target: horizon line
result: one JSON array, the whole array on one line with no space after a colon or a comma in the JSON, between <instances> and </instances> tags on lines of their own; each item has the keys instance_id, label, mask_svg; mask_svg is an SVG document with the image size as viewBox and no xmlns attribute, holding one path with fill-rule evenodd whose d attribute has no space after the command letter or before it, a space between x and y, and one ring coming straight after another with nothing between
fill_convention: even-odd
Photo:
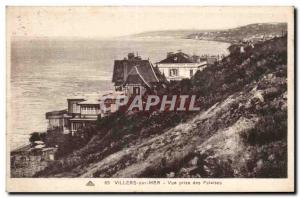
<instances>
[{"instance_id":1,"label":"horizon line","mask_svg":"<svg viewBox=\"0 0 300 198\"><path fill-rule=\"evenodd\" d=\"M54 39L59 39L57 38L66 39L85 39L96 40L94 39L105 40L114 39L130 37L137 36L141 34L153 33L158 32L167 32L186 31L223 31L237 28L244 27L249 25L264 24L288 24L285 22L265 22L263 23L249 23L244 25L240 25L233 27L223 28L219 28L213 29L215 28L207 29L190 28L182 29L159 29L155 30L143 31L135 33L128 34L116 36L101 36L97 37L85 36L39 36L31 36L21 35L17 36L11 35L11 40L15 40L28 38L33 39L49 39L47 38Z\"/></svg>"}]
</instances>

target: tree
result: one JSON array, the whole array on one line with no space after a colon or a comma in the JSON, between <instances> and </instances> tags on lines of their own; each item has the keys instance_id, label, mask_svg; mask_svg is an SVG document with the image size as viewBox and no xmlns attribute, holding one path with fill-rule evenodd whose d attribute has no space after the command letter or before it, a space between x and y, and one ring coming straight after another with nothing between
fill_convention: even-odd
<instances>
[{"instance_id":1,"label":"tree","mask_svg":"<svg viewBox=\"0 0 300 198\"><path fill-rule=\"evenodd\" d=\"M33 143L36 141L43 141L44 143L46 134L44 133L36 132L34 132L30 134L30 136L29 140L32 144Z\"/></svg>"}]
</instances>

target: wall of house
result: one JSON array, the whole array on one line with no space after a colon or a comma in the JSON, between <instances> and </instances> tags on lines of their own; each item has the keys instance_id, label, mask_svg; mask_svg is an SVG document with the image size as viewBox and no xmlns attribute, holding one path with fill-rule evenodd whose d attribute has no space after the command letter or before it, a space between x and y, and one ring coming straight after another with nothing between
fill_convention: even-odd
<instances>
[{"instance_id":1,"label":"wall of house","mask_svg":"<svg viewBox=\"0 0 300 198\"><path fill-rule=\"evenodd\" d=\"M146 88L144 86L140 85L128 84L127 86L126 84L125 90L125 94L130 97L130 96L134 95L134 89L135 87L139 87L140 91L140 95L144 95L145 91L146 93Z\"/></svg>"},{"instance_id":2,"label":"wall of house","mask_svg":"<svg viewBox=\"0 0 300 198\"><path fill-rule=\"evenodd\" d=\"M80 105L81 111L81 117L88 117L92 116L93 117L97 117L97 116L100 112L100 105L98 104L96 105Z\"/></svg>"},{"instance_id":3,"label":"wall of house","mask_svg":"<svg viewBox=\"0 0 300 198\"><path fill-rule=\"evenodd\" d=\"M84 99L68 99L68 112L72 114L73 113L79 114L80 112L80 105L79 107L78 103L84 101Z\"/></svg>"},{"instance_id":4,"label":"wall of house","mask_svg":"<svg viewBox=\"0 0 300 198\"><path fill-rule=\"evenodd\" d=\"M48 125L47 129L49 130L53 130L56 129L61 131L59 132L65 133L69 133L69 122L68 118L64 117L64 115L57 115L53 116L49 116L48 119Z\"/></svg>"},{"instance_id":5,"label":"wall of house","mask_svg":"<svg viewBox=\"0 0 300 198\"><path fill-rule=\"evenodd\" d=\"M119 107L116 103L116 100L114 99L107 99L105 102L105 108L102 108L101 111L101 117L105 117L105 116L109 115L109 114L117 111Z\"/></svg>"},{"instance_id":6,"label":"wall of house","mask_svg":"<svg viewBox=\"0 0 300 198\"><path fill-rule=\"evenodd\" d=\"M168 64L166 63L164 64L157 64L158 67L161 73L163 73L167 79L168 80L180 80L184 78L192 78L190 77L193 75L199 70L201 71L207 66L203 66L199 67L200 64L198 63L184 63L176 64L172 63ZM170 70L172 69L178 69L178 75L176 76L170 76ZM191 76L191 70L192 70L192 74Z\"/></svg>"},{"instance_id":7,"label":"wall of house","mask_svg":"<svg viewBox=\"0 0 300 198\"><path fill-rule=\"evenodd\" d=\"M61 115L57 116L49 116L48 119L48 129L53 129L57 127L63 127L63 116Z\"/></svg>"},{"instance_id":8,"label":"wall of house","mask_svg":"<svg viewBox=\"0 0 300 198\"><path fill-rule=\"evenodd\" d=\"M94 125L96 124L96 120L88 120L90 121L84 120L79 120L75 121L71 121L71 131L73 136L78 130L78 129Z\"/></svg>"},{"instance_id":9,"label":"wall of house","mask_svg":"<svg viewBox=\"0 0 300 198\"><path fill-rule=\"evenodd\" d=\"M72 133L76 132L79 128L85 127L85 123L83 122L71 122L71 131Z\"/></svg>"}]
</instances>

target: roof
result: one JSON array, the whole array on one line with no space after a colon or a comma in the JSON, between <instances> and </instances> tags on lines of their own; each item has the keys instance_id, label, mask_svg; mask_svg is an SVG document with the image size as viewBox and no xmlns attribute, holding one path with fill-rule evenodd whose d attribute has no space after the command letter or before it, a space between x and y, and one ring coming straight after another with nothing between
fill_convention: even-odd
<instances>
[{"instance_id":1,"label":"roof","mask_svg":"<svg viewBox=\"0 0 300 198\"><path fill-rule=\"evenodd\" d=\"M123 94L125 98L125 96L124 92L117 91L111 90L105 90L107 91L102 91L91 93L83 94L84 96L80 98L85 98L80 100L81 102L77 103L80 105L96 105L100 104L101 98L102 100L104 96L106 98L104 99L112 98L110 99L121 98ZM72 98L71 100L73 100Z\"/></svg>"},{"instance_id":2,"label":"roof","mask_svg":"<svg viewBox=\"0 0 300 198\"><path fill-rule=\"evenodd\" d=\"M81 96L74 95L76 96L72 96L72 98L68 98L67 100L70 101L68 100L73 101L71 100L76 101L84 100L84 98L81 94Z\"/></svg>"},{"instance_id":3,"label":"roof","mask_svg":"<svg viewBox=\"0 0 300 198\"><path fill-rule=\"evenodd\" d=\"M144 60L140 60L133 59L129 60L115 60L114 65L113 75L112 82L113 82L119 85L123 84L126 79L125 80L126 74L124 73L128 73L132 68L138 64L143 64ZM127 68L127 69L125 68L126 66Z\"/></svg>"},{"instance_id":4,"label":"roof","mask_svg":"<svg viewBox=\"0 0 300 198\"><path fill-rule=\"evenodd\" d=\"M96 118L74 118L70 119L70 121L95 121L98 119Z\"/></svg>"},{"instance_id":5,"label":"roof","mask_svg":"<svg viewBox=\"0 0 300 198\"><path fill-rule=\"evenodd\" d=\"M100 104L98 98L89 98L84 101L78 103L78 105L95 105Z\"/></svg>"},{"instance_id":6,"label":"roof","mask_svg":"<svg viewBox=\"0 0 300 198\"><path fill-rule=\"evenodd\" d=\"M132 68L128 75L124 84L143 84L149 87L151 87L151 84L154 83L159 82L159 79L158 79L154 70L153 67L149 61L148 64L141 65L137 65Z\"/></svg>"},{"instance_id":7,"label":"roof","mask_svg":"<svg viewBox=\"0 0 300 198\"><path fill-rule=\"evenodd\" d=\"M150 84L147 83L143 77L138 71L137 67L136 66L132 68L128 75L126 80L124 84L142 84L147 86L150 87Z\"/></svg>"},{"instance_id":8,"label":"roof","mask_svg":"<svg viewBox=\"0 0 300 198\"><path fill-rule=\"evenodd\" d=\"M63 115L68 113L67 109L63 110L55 111L47 112L46 114L46 118L48 118L50 116L54 116Z\"/></svg>"},{"instance_id":9,"label":"roof","mask_svg":"<svg viewBox=\"0 0 300 198\"><path fill-rule=\"evenodd\" d=\"M39 149L46 147L45 145L38 145L34 146L34 148Z\"/></svg>"},{"instance_id":10,"label":"roof","mask_svg":"<svg viewBox=\"0 0 300 198\"><path fill-rule=\"evenodd\" d=\"M104 94L99 98L99 102L100 101L104 99L106 100L107 99L118 99L125 98L126 96L124 92L120 91L112 91L114 92L109 92L105 94Z\"/></svg>"},{"instance_id":11,"label":"roof","mask_svg":"<svg viewBox=\"0 0 300 198\"><path fill-rule=\"evenodd\" d=\"M137 70L137 71L145 81L149 84L156 82L160 82L159 81L154 71L152 64L151 65L150 61L147 61L146 64L136 66Z\"/></svg>"},{"instance_id":12,"label":"roof","mask_svg":"<svg viewBox=\"0 0 300 198\"><path fill-rule=\"evenodd\" d=\"M46 144L42 141L34 141L35 144Z\"/></svg>"},{"instance_id":13,"label":"roof","mask_svg":"<svg viewBox=\"0 0 300 198\"><path fill-rule=\"evenodd\" d=\"M123 85L127 79L128 76L134 67L138 67L138 73L140 73L147 83L154 82L158 82L158 80L155 73L149 60L143 60L138 58L119 60L115 60L114 64L114 68L112 82L116 85Z\"/></svg>"},{"instance_id":14,"label":"roof","mask_svg":"<svg viewBox=\"0 0 300 198\"><path fill-rule=\"evenodd\" d=\"M182 52L177 52L179 53L169 53L166 59L162 60L159 62L157 63L194 63L194 61L192 61L191 57L188 55Z\"/></svg>"},{"instance_id":15,"label":"roof","mask_svg":"<svg viewBox=\"0 0 300 198\"><path fill-rule=\"evenodd\" d=\"M51 147L46 147L48 148L43 148L42 151L44 152L49 151L53 151L57 150L57 148Z\"/></svg>"}]
</instances>

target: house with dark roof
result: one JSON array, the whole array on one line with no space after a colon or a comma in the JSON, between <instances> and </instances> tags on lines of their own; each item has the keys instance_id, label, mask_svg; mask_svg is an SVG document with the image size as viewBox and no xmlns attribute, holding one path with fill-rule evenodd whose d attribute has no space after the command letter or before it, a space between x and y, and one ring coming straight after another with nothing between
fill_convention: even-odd
<instances>
[{"instance_id":1,"label":"house with dark roof","mask_svg":"<svg viewBox=\"0 0 300 198\"><path fill-rule=\"evenodd\" d=\"M152 64L149 60L142 60L139 56L135 56L133 53L129 53L127 58L122 59L124 60L115 60L114 66L113 77L112 82L114 83L116 91L124 91L126 95L130 96L133 95L143 95L147 89L154 89L156 85L162 81L163 77L160 73L158 69L154 68Z\"/></svg>"},{"instance_id":2,"label":"house with dark roof","mask_svg":"<svg viewBox=\"0 0 300 198\"><path fill-rule=\"evenodd\" d=\"M170 52L167 53L167 57L156 64L160 71L166 78L168 81L172 81L181 80L185 78L190 78L198 71L202 71L206 66L207 68L207 63L206 61L202 61L198 58L195 56L190 57L190 56L180 51L176 53Z\"/></svg>"}]
</instances>

